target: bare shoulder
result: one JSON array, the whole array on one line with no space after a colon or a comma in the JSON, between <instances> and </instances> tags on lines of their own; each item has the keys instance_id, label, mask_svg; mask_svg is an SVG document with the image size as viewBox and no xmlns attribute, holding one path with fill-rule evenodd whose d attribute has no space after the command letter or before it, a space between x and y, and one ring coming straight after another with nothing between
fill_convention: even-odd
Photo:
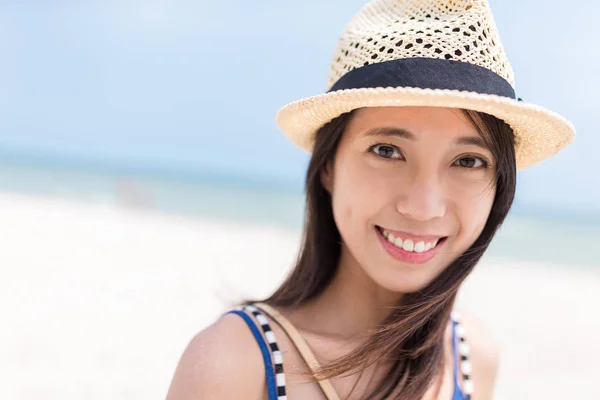
<instances>
[{"instance_id":1,"label":"bare shoulder","mask_svg":"<svg viewBox=\"0 0 600 400\"><path fill-rule=\"evenodd\" d=\"M500 354L498 343L487 326L483 323L474 315L466 311L460 310L460 321L465 330L466 339L470 350L469 357L472 367L472 378L474 387L474 391L472 397L473 400L489 400L493 398L493 392L499 364Z\"/></svg>"},{"instance_id":2,"label":"bare shoulder","mask_svg":"<svg viewBox=\"0 0 600 400\"><path fill-rule=\"evenodd\" d=\"M167 400L199 400L241 398L255 400L266 398L265 377L263 362L260 350L251 332L245 322L238 315L226 314L210 326L193 337L181 356L169 389Z\"/></svg>"}]
</instances>

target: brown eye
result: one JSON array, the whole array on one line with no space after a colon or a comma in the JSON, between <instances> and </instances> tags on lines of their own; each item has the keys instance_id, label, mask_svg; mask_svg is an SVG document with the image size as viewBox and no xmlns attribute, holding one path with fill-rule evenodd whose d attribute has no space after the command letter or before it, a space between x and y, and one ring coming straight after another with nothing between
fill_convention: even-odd
<instances>
[{"instance_id":1,"label":"brown eye","mask_svg":"<svg viewBox=\"0 0 600 400\"><path fill-rule=\"evenodd\" d=\"M392 159L402 158L401 157L401 155L399 151L395 146L383 144L374 145L371 149L374 153L383 158Z\"/></svg>"},{"instance_id":2,"label":"brown eye","mask_svg":"<svg viewBox=\"0 0 600 400\"><path fill-rule=\"evenodd\" d=\"M465 157L463 157L457 160L454 164L454 165L465 168L471 169L483 167L487 167L487 163L481 159L477 157L469 156Z\"/></svg>"}]
</instances>

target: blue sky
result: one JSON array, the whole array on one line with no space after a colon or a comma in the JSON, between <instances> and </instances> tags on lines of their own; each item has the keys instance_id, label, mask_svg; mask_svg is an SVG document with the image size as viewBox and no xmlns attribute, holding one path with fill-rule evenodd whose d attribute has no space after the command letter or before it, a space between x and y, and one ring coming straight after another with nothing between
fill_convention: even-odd
<instances>
[{"instance_id":1,"label":"blue sky","mask_svg":"<svg viewBox=\"0 0 600 400\"><path fill-rule=\"evenodd\" d=\"M365 1L343 0L288 2L265 0L259 2L237 1L119 0L89 1L4 1L0 3L0 151L95 159L137 166L231 173L294 182L300 187L308 156L286 141L273 122L277 109L289 101L319 93L325 89L327 70L338 36L349 19L361 8ZM503 43L515 70L517 94L527 101L546 106L568 117L578 129L578 138L565 152L520 174L518 202L533 206L555 206L600 212L600 180L596 172L597 154L600 144L596 118L600 106L598 66L600 62L600 28L593 16L600 15L600 2L579 0L568 5L540 0L496 1L491 2Z\"/></svg>"}]
</instances>

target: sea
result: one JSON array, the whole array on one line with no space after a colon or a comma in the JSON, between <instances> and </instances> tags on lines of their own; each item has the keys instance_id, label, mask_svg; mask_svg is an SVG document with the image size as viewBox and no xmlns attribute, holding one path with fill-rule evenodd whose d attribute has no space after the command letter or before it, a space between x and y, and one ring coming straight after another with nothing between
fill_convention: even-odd
<instances>
[{"instance_id":1,"label":"sea","mask_svg":"<svg viewBox=\"0 0 600 400\"><path fill-rule=\"evenodd\" d=\"M40 158L13 158L5 157L0 159L0 191L26 194L36 196L64 198L73 201L145 209L197 218L205 218L297 230L302 229L304 218L304 196L302 183L293 178L288 181L261 180L255 177L236 175L227 175L213 171L193 171L158 168L134 168L95 162ZM577 213L574 209L562 209L526 208L515 204L509 216L497 234L486 255L498 259L551 263L564 266L578 266L593 267L600 266L600 253L595 250L600 240L600 217Z\"/></svg>"}]
</instances>

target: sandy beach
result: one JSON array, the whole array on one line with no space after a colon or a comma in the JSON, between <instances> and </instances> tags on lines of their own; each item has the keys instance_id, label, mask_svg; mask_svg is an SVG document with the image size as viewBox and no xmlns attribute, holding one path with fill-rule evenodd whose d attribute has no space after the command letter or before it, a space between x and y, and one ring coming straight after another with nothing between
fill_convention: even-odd
<instances>
[{"instance_id":1,"label":"sandy beach","mask_svg":"<svg viewBox=\"0 0 600 400\"><path fill-rule=\"evenodd\" d=\"M241 298L266 295L283 278L295 258L299 233L294 231L198 219L154 212L0 193L0 269L0 313L4 327L0 330L0 398L23 400L164 399L178 358L191 337ZM496 399L600 399L600 386L596 383L600 373L600 266L579 267L485 260L468 280L460 294L459 306L477 314L491 330L502 348L501 365L496 392Z\"/></svg>"}]
</instances>

